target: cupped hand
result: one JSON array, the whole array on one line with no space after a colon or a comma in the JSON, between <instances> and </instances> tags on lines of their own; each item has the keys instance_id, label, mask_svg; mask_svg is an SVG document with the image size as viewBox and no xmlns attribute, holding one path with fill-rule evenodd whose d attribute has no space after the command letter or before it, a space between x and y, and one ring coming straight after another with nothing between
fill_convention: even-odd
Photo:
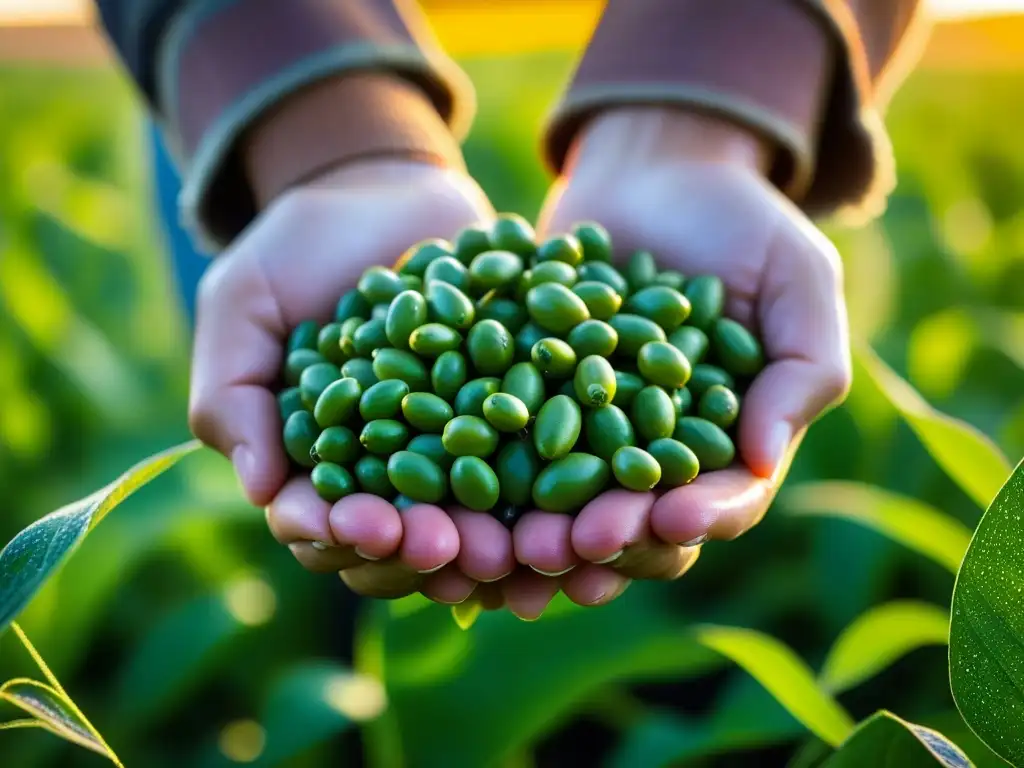
<instances>
[{"instance_id":1,"label":"cupped hand","mask_svg":"<svg viewBox=\"0 0 1024 768\"><path fill-rule=\"evenodd\" d=\"M502 525L489 516L419 504L400 514L390 502L367 494L354 494L332 505L318 498L307 475L288 479L288 462L281 445L281 423L272 386L279 375L286 338L292 328L305 319L330 320L339 296L354 285L370 265L391 265L411 244L432 237L449 237L466 225L492 219L494 212L482 191L465 173L402 160L375 160L345 166L282 194L268 206L246 232L210 266L200 285L191 387L190 424L196 436L230 458L248 499L257 506L265 506L271 532L308 569L318 572L339 571L347 586L368 597L393 598L419 591L440 602L458 603L470 596L479 581L494 581L513 570L511 537Z\"/></svg>"},{"instance_id":2,"label":"cupped hand","mask_svg":"<svg viewBox=\"0 0 1024 768\"><path fill-rule=\"evenodd\" d=\"M612 111L593 120L579 140L566 175L555 184L542 211L539 236L568 232L576 221L597 220L610 230L617 260L639 249L651 251L662 266L690 274L716 274L727 286L726 314L759 334L769 363L746 394L738 428L739 461L730 468L701 475L689 485L660 494L609 491L587 505L575 519L534 511L523 516L513 533L517 561L545 573L561 573L561 588L578 604L601 604L621 594L630 579L674 579L694 564L704 541L735 539L762 519L786 474L791 458L810 423L845 397L851 376L840 259L828 239L764 177L772 159L770 147L750 132L715 119L667 109L633 108Z\"/></svg>"}]
</instances>

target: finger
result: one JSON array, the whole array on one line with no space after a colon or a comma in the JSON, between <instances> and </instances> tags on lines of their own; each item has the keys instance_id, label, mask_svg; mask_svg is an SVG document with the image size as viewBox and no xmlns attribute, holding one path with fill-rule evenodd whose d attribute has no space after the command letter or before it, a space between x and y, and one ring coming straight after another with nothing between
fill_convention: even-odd
<instances>
[{"instance_id":1,"label":"finger","mask_svg":"<svg viewBox=\"0 0 1024 768\"><path fill-rule=\"evenodd\" d=\"M400 548L403 536L403 520L393 505L380 497L361 493L348 496L336 503L330 510L328 519L333 540L340 545L352 545L356 553L368 560L375 561L390 557Z\"/></svg>"},{"instance_id":2,"label":"finger","mask_svg":"<svg viewBox=\"0 0 1024 768\"><path fill-rule=\"evenodd\" d=\"M458 555L460 548L459 534L454 524L445 511L436 506L427 504L416 504L405 510L402 515L403 536L400 551L400 557L403 563L411 569L422 574L433 573L454 560Z\"/></svg>"},{"instance_id":3,"label":"finger","mask_svg":"<svg viewBox=\"0 0 1024 768\"><path fill-rule=\"evenodd\" d=\"M448 512L458 531L460 547L457 563L462 572L471 579L482 582L491 582L503 578L512 572L516 565L511 534L499 521L490 515L461 508L456 508Z\"/></svg>"},{"instance_id":4,"label":"finger","mask_svg":"<svg viewBox=\"0 0 1024 768\"><path fill-rule=\"evenodd\" d=\"M701 549L700 545L689 547L663 544L653 546L640 557L632 558L632 551L628 551L622 558L611 566L616 572L632 580L648 580L671 581L680 577L691 568L699 556Z\"/></svg>"},{"instance_id":5,"label":"finger","mask_svg":"<svg viewBox=\"0 0 1024 768\"><path fill-rule=\"evenodd\" d=\"M733 540L760 521L771 502L776 489L770 480L756 476L748 468L735 466L730 468L700 475L690 484L669 491L655 502L650 515L652 532L667 543L695 546L708 539Z\"/></svg>"},{"instance_id":6,"label":"finger","mask_svg":"<svg viewBox=\"0 0 1024 768\"><path fill-rule=\"evenodd\" d=\"M275 398L269 387L277 377L281 365L284 330L275 304L259 270L236 265L226 259L213 265L203 279L198 300L189 407L189 425L195 436L231 460L248 499L256 506L266 506L287 479L288 464L280 442L280 418Z\"/></svg>"},{"instance_id":7,"label":"finger","mask_svg":"<svg viewBox=\"0 0 1024 768\"><path fill-rule=\"evenodd\" d=\"M528 621L537 620L560 589L558 579L542 575L526 568L520 568L499 583L506 604L511 612L519 618Z\"/></svg>"},{"instance_id":8,"label":"finger","mask_svg":"<svg viewBox=\"0 0 1024 768\"><path fill-rule=\"evenodd\" d=\"M561 579L563 592L576 604L586 607L607 604L622 594L630 584L629 578L609 567L585 563Z\"/></svg>"},{"instance_id":9,"label":"finger","mask_svg":"<svg viewBox=\"0 0 1024 768\"><path fill-rule=\"evenodd\" d=\"M567 515L555 514L538 511L527 512L516 524L513 533L513 540L515 555L518 562L528 566L544 576L558 576L570 570L578 561L572 547L571 537L573 522L573 518Z\"/></svg>"},{"instance_id":10,"label":"finger","mask_svg":"<svg viewBox=\"0 0 1024 768\"><path fill-rule=\"evenodd\" d=\"M386 563L371 563L339 572L341 580L352 590L365 597L380 599L395 599L407 596L418 591L424 577L399 563L390 562Z\"/></svg>"},{"instance_id":11,"label":"finger","mask_svg":"<svg viewBox=\"0 0 1024 768\"><path fill-rule=\"evenodd\" d=\"M266 517L269 531L280 544L289 545L295 542L319 541L329 545L337 544L330 526L331 505L319 497L307 476L291 478L266 507Z\"/></svg>"},{"instance_id":12,"label":"finger","mask_svg":"<svg viewBox=\"0 0 1024 768\"><path fill-rule=\"evenodd\" d=\"M443 568L438 572L425 577L421 586L422 593L430 599L441 604L451 605L460 604L470 597L477 585L475 581L467 576L457 567L452 564Z\"/></svg>"},{"instance_id":13,"label":"finger","mask_svg":"<svg viewBox=\"0 0 1024 768\"><path fill-rule=\"evenodd\" d=\"M758 309L767 358L772 362L754 380L744 399L739 428L739 452L756 475L770 477L781 469L795 439L827 409L844 399L849 388L851 375L847 317L842 293L840 264L833 248L821 237L809 245L803 235L800 240L792 236L782 241L769 252Z\"/></svg>"},{"instance_id":14,"label":"finger","mask_svg":"<svg viewBox=\"0 0 1024 768\"><path fill-rule=\"evenodd\" d=\"M574 552L582 559L597 564L614 562L629 548L650 537L649 513L655 499L654 493L638 493L622 490L613 490L600 495L583 508L572 525L571 541Z\"/></svg>"},{"instance_id":15,"label":"finger","mask_svg":"<svg viewBox=\"0 0 1024 768\"><path fill-rule=\"evenodd\" d=\"M479 602L483 610L488 611L493 611L500 610L505 604L505 598L502 588L502 582L495 582L493 583L479 583L474 591L473 598Z\"/></svg>"},{"instance_id":16,"label":"finger","mask_svg":"<svg viewBox=\"0 0 1024 768\"><path fill-rule=\"evenodd\" d=\"M294 542L287 547L302 566L313 573L333 573L368 563L368 561L356 554L351 546L339 547L329 546L325 548L321 542Z\"/></svg>"}]
</instances>

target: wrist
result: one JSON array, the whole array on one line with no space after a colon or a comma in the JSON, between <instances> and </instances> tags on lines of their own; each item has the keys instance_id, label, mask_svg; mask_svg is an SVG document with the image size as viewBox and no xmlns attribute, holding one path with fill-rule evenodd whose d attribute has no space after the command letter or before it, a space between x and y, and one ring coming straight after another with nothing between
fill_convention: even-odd
<instances>
[{"instance_id":1,"label":"wrist","mask_svg":"<svg viewBox=\"0 0 1024 768\"><path fill-rule=\"evenodd\" d=\"M610 109L592 119L579 134L567 157L565 172L570 175L580 169L596 165L613 167L662 165L673 160L724 163L743 167L767 177L775 160L778 148L770 139L751 128L718 116L674 107L631 106Z\"/></svg>"}]
</instances>

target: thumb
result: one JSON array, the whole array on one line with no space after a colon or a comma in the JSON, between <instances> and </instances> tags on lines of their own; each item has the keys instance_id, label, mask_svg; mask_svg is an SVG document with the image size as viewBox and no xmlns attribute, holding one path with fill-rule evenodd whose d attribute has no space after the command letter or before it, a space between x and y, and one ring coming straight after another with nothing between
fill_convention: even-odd
<instances>
[{"instance_id":1,"label":"thumb","mask_svg":"<svg viewBox=\"0 0 1024 768\"><path fill-rule=\"evenodd\" d=\"M196 437L231 460L248 499L256 506L267 505L286 480L288 465L280 440L280 418L275 397L270 388L277 377L281 363L284 329L275 304L259 271L239 261L232 264L225 261L213 265L202 281L198 300L189 411L189 425Z\"/></svg>"}]
</instances>

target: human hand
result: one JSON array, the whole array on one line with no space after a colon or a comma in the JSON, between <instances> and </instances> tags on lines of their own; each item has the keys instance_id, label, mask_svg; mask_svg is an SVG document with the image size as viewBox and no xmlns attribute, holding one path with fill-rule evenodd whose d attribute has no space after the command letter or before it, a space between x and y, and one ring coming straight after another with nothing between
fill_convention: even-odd
<instances>
[{"instance_id":1,"label":"human hand","mask_svg":"<svg viewBox=\"0 0 1024 768\"><path fill-rule=\"evenodd\" d=\"M630 108L610 112L595 119L583 132L565 175L553 188L541 214L540 235L567 232L576 221L596 220L609 229L618 259L640 249L651 251L663 266L691 275L708 272L722 277L728 290L727 315L760 332L769 364L746 393L738 431L739 465L699 476L692 484L662 494L610 491L587 505L575 519L536 511L523 516L513 534L517 560L547 574L571 570L559 580L568 597L580 604L602 604L623 593L630 579L676 579L694 563L704 540L732 540L759 522L773 499L807 426L846 395L851 378L840 260L829 240L764 178L771 161L771 148L747 130L710 118L661 108Z\"/></svg>"},{"instance_id":2,"label":"human hand","mask_svg":"<svg viewBox=\"0 0 1024 768\"><path fill-rule=\"evenodd\" d=\"M450 236L466 225L493 218L494 211L477 185L462 172L409 161L388 159L349 164L280 195L236 242L211 265L201 283L198 303L189 422L196 436L231 459L247 496L254 505L265 506L271 532L309 571L338 572L352 590L370 597L399 597L419 590L439 602L458 603L470 595L479 581L495 579L512 571L511 537L492 516L419 504L399 514L388 501L366 494L354 494L333 505L319 499L307 475L288 479L288 463L281 445L281 423L272 387L280 371L286 336L300 321L311 318L325 323L332 315L339 296L354 285L367 267L378 264L391 265L411 244L431 237Z\"/></svg>"}]
</instances>

